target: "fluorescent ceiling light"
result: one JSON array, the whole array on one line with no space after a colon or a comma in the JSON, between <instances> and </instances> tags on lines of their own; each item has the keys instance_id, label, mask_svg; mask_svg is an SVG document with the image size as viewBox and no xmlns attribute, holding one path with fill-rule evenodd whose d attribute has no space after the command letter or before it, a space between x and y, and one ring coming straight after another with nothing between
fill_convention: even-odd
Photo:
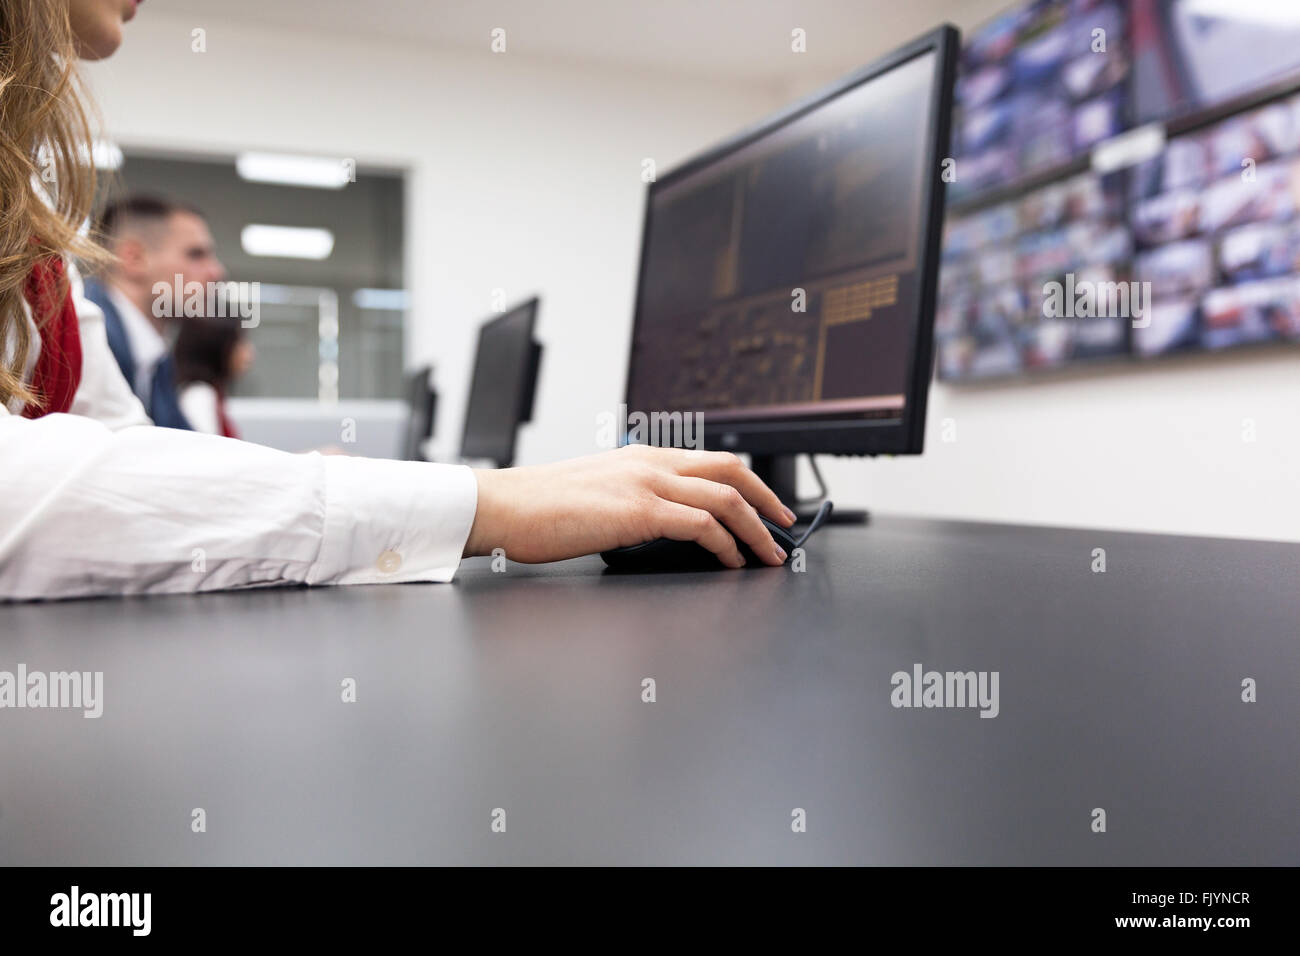
<instances>
[{"instance_id":1,"label":"fluorescent ceiling light","mask_svg":"<svg viewBox=\"0 0 1300 956\"><path fill-rule=\"evenodd\" d=\"M334 235L329 229L279 226L260 224L249 224L241 229L241 246L248 255L322 260L328 258L332 252L334 244Z\"/></svg>"},{"instance_id":2,"label":"fluorescent ceiling light","mask_svg":"<svg viewBox=\"0 0 1300 956\"><path fill-rule=\"evenodd\" d=\"M375 310L404 311L407 307L407 295L405 290L401 289L360 288L353 293L353 302L358 309Z\"/></svg>"},{"instance_id":3,"label":"fluorescent ceiling light","mask_svg":"<svg viewBox=\"0 0 1300 956\"><path fill-rule=\"evenodd\" d=\"M1187 0L1181 12L1189 15L1234 21L1238 21L1277 26L1300 26L1300 8L1293 1L1273 0Z\"/></svg>"},{"instance_id":4,"label":"fluorescent ceiling light","mask_svg":"<svg viewBox=\"0 0 1300 956\"><path fill-rule=\"evenodd\" d=\"M317 188L340 189L355 178L355 165L351 160L301 155L252 152L238 154L236 161L236 169L239 176L245 180Z\"/></svg>"}]
</instances>

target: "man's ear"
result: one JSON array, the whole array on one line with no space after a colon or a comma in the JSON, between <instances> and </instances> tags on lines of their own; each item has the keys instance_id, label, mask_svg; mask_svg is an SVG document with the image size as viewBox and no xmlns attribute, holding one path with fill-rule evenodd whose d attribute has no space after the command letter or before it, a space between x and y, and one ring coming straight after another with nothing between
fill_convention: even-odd
<instances>
[{"instance_id":1,"label":"man's ear","mask_svg":"<svg viewBox=\"0 0 1300 956\"><path fill-rule=\"evenodd\" d=\"M114 252L118 260L117 268L124 278L137 281L148 275L149 255L145 244L135 237L123 236L115 243Z\"/></svg>"}]
</instances>

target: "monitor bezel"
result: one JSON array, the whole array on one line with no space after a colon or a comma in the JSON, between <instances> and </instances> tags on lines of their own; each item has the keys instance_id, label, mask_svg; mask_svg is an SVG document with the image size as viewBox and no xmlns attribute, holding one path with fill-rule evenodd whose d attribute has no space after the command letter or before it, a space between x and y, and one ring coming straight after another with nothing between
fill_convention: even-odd
<instances>
[{"instance_id":1,"label":"monitor bezel","mask_svg":"<svg viewBox=\"0 0 1300 956\"><path fill-rule=\"evenodd\" d=\"M536 325L541 296L535 295L481 322L479 328L469 386L467 394L460 446L462 459L481 459L494 461L503 468L512 463L516 452L519 428L527 419L520 417L524 410L531 408L531 402L537 386L537 375L534 366L537 359ZM527 337L530 347L525 350L523 367L519 370L522 393L515 413L516 417L504 458L468 453L466 440L469 432L473 398L484 336L495 326L504 322L523 310L527 310Z\"/></svg>"},{"instance_id":2,"label":"monitor bezel","mask_svg":"<svg viewBox=\"0 0 1300 956\"><path fill-rule=\"evenodd\" d=\"M945 202L942 160L948 155L955 80L960 41L957 29L947 23L676 166L646 186L632 331L624 387L625 407L629 405L638 334L642 320L642 291L645 285L653 204L657 191L724 158L853 89L927 52L935 54L924 153L934 157L932 173L921 185L921 206L924 224L916 267L921 279L909 357L910 372L902 417L888 420L778 417L756 421L709 422L708 412L703 413L703 440L706 447L761 454L817 453L854 455L919 454L923 450L928 387L933 375L933 329ZM642 408L642 412L688 410Z\"/></svg>"},{"instance_id":3,"label":"monitor bezel","mask_svg":"<svg viewBox=\"0 0 1300 956\"><path fill-rule=\"evenodd\" d=\"M421 447L435 435L438 393L433 383L434 365L426 364L409 371L406 375L405 396L408 412L401 448L401 460L414 461L426 460Z\"/></svg>"}]
</instances>

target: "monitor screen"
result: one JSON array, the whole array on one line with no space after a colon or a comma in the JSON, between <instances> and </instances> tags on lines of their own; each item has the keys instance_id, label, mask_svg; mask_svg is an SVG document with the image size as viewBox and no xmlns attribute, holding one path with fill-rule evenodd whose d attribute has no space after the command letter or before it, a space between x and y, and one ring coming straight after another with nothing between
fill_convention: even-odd
<instances>
[{"instance_id":1,"label":"monitor screen","mask_svg":"<svg viewBox=\"0 0 1300 956\"><path fill-rule=\"evenodd\" d=\"M785 425L901 423L915 397L918 360L925 362L921 388L929 377L927 295L932 303L941 196L936 141L947 132L939 113L951 94L941 91L944 53L931 44L779 120L668 175L650 187L627 394L627 408L645 413L702 412L706 430L720 426L742 439L734 446L749 451L744 426ZM772 451L905 451L907 445L819 448L808 430Z\"/></svg>"},{"instance_id":2,"label":"monitor screen","mask_svg":"<svg viewBox=\"0 0 1300 956\"><path fill-rule=\"evenodd\" d=\"M535 347L533 335L538 299L533 299L481 325L467 408L461 454L466 459L488 459L504 466L513 460L517 426L527 418L535 382Z\"/></svg>"}]
</instances>

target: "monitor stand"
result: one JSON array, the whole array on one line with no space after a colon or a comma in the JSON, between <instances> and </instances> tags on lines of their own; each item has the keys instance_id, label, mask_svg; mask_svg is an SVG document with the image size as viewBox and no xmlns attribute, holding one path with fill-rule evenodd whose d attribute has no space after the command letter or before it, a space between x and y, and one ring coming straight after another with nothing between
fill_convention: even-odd
<instances>
[{"instance_id":1,"label":"monitor stand","mask_svg":"<svg viewBox=\"0 0 1300 956\"><path fill-rule=\"evenodd\" d=\"M811 521L823 499L828 496L826 488L822 486L822 498L801 501L797 496L796 466L798 458L797 454L751 454L751 468L777 495L783 502L788 503L795 512L800 523ZM865 524L869 522L869 512L863 509L836 509L828 517L827 524Z\"/></svg>"}]
</instances>

